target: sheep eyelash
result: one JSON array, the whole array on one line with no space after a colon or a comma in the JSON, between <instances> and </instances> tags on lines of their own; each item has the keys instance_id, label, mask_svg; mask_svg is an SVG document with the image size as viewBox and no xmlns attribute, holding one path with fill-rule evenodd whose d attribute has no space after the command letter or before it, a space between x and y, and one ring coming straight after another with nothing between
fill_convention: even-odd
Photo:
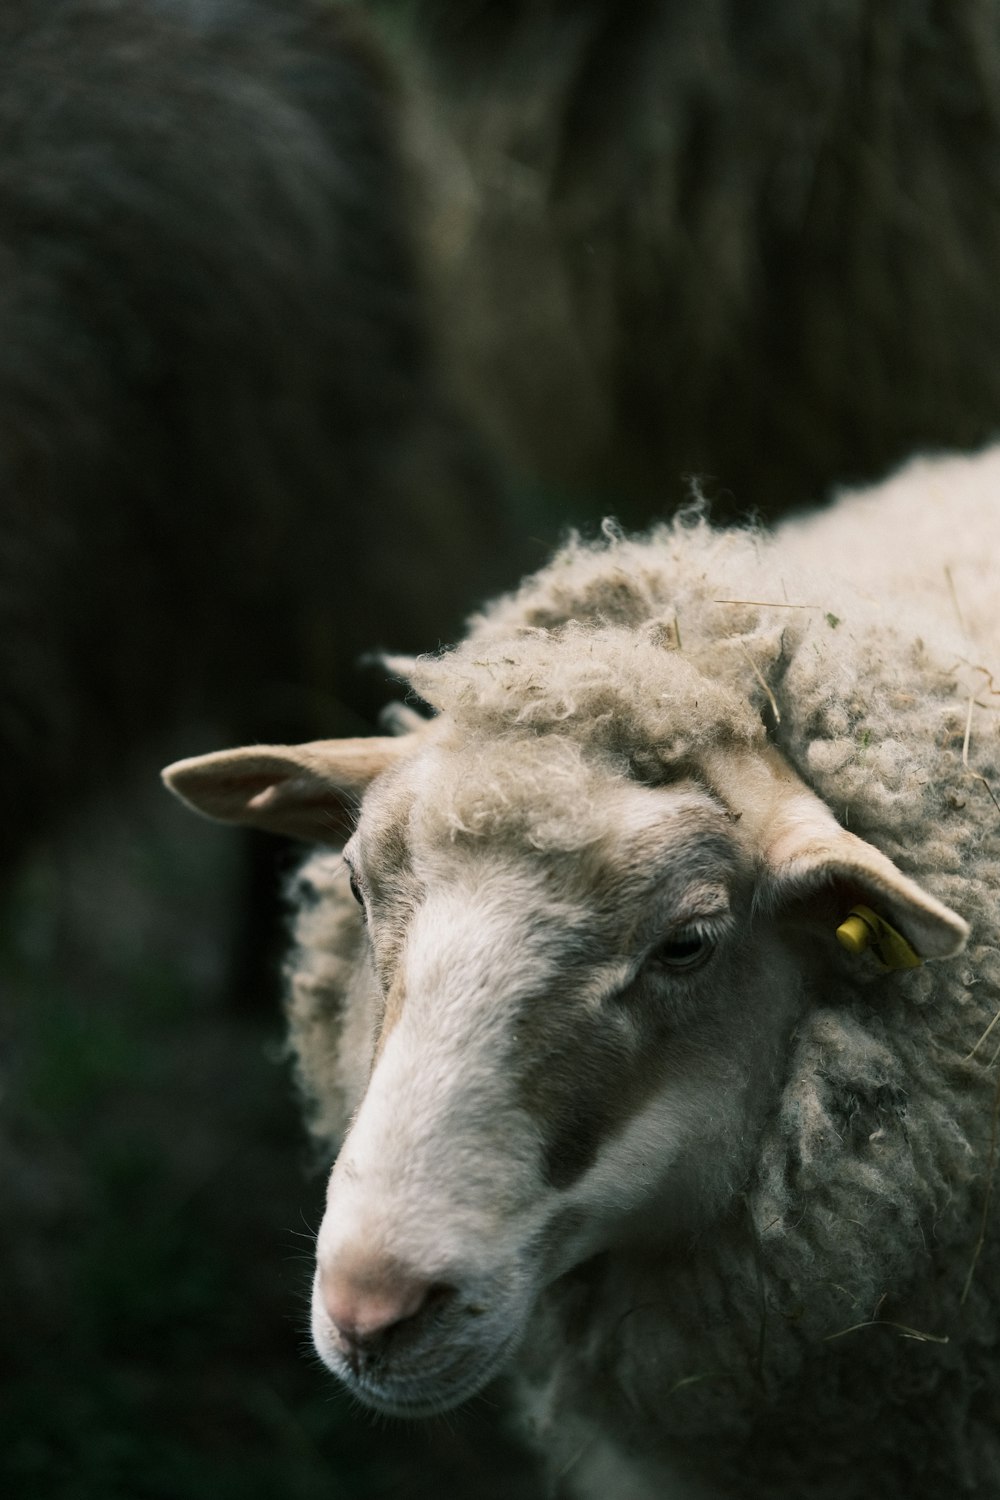
<instances>
[{"instance_id":1,"label":"sheep eyelash","mask_svg":"<svg viewBox=\"0 0 1000 1500\"><path fill-rule=\"evenodd\" d=\"M344 854L343 864L348 876L349 884L351 893L357 903L362 920L367 923L368 918L367 899L356 870L351 861Z\"/></svg>"},{"instance_id":2,"label":"sheep eyelash","mask_svg":"<svg viewBox=\"0 0 1000 1500\"><path fill-rule=\"evenodd\" d=\"M676 924L667 928L650 947L650 951L667 942L698 938L717 945L730 936L736 926L731 912L727 912L696 917Z\"/></svg>"}]
</instances>

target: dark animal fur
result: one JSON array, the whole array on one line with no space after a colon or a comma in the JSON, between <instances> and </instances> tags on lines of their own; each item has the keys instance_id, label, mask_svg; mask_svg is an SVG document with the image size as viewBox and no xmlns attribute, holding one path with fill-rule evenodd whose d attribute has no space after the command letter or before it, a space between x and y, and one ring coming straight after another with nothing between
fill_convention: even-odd
<instances>
[{"instance_id":1,"label":"dark animal fur","mask_svg":"<svg viewBox=\"0 0 1000 1500\"><path fill-rule=\"evenodd\" d=\"M683 496L682 474L706 474L721 513L757 507L768 514L821 498L832 483L870 480L919 448L980 445L1000 428L1000 114L1000 9L994 0L903 0L844 5L827 0L637 0L627 5L608 0L417 0L415 29L440 131L460 141L477 192L464 189L457 172L441 173L445 201L465 206L466 237L448 270L460 283L465 317L448 319L484 424L522 466L558 481L600 489L636 522Z\"/></svg>"},{"instance_id":2,"label":"dark animal fur","mask_svg":"<svg viewBox=\"0 0 1000 1500\"><path fill-rule=\"evenodd\" d=\"M386 68L343 10L318 0L13 0L0 12L0 780L6 791L0 858L4 866L64 798L99 778L106 756L119 779L121 753L205 700L232 735L322 728L355 654L381 639L433 644L449 616L457 623L500 536L491 472L446 399L431 346L410 223L408 186L398 159L396 101Z\"/></svg>"}]
</instances>

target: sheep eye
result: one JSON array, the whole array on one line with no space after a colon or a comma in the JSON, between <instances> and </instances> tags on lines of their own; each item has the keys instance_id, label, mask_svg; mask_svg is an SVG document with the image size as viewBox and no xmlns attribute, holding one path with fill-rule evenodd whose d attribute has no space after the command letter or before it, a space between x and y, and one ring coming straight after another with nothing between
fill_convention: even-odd
<instances>
[{"instance_id":1,"label":"sheep eye","mask_svg":"<svg viewBox=\"0 0 1000 1500\"><path fill-rule=\"evenodd\" d=\"M353 871L349 872L349 885L351 893L355 900L364 912L365 906L364 898Z\"/></svg>"},{"instance_id":2,"label":"sheep eye","mask_svg":"<svg viewBox=\"0 0 1000 1500\"><path fill-rule=\"evenodd\" d=\"M714 944L710 939L699 933L682 933L658 945L650 956L650 961L660 967L676 971L690 970L705 962L714 949Z\"/></svg>"}]
</instances>

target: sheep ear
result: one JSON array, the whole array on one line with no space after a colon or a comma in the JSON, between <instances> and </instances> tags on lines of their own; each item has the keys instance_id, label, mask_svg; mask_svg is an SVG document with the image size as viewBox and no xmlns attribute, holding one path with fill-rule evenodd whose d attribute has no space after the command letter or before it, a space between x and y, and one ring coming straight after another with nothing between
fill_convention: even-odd
<instances>
[{"instance_id":1,"label":"sheep ear","mask_svg":"<svg viewBox=\"0 0 1000 1500\"><path fill-rule=\"evenodd\" d=\"M869 946L885 968L912 968L924 959L951 957L963 948L969 929L964 920L899 870L893 862L872 845L839 826L827 807L803 786L774 814L765 851L764 900L775 909L792 907L809 922L823 921L847 950L858 953Z\"/></svg>"},{"instance_id":2,"label":"sheep ear","mask_svg":"<svg viewBox=\"0 0 1000 1500\"><path fill-rule=\"evenodd\" d=\"M256 827L264 830L314 842L339 845L350 836L363 793L373 780L412 749L412 736L362 738L313 742L295 746L252 746L181 760L161 772L166 786L193 810L213 819Z\"/></svg>"}]
</instances>

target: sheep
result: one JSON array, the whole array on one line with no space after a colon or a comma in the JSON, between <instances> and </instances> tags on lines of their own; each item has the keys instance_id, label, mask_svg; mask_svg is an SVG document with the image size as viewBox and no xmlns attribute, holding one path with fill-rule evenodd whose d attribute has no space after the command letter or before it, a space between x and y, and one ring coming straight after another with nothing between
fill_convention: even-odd
<instances>
[{"instance_id":1,"label":"sheep","mask_svg":"<svg viewBox=\"0 0 1000 1500\"><path fill-rule=\"evenodd\" d=\"M1000 194L995 173L1000 14L993 0L964 0L929 10L925 0L897 0L890 6L829 4L829 0L772 0L753 6L690 0L623 5L613 0L520 1L501 7L461 0L415 0L392 20L409 28L399 53L424 128L411 131L436 209L431 267L441 285L442 331L479 426L529 473L607 497L632 524L644 524L686 473L711 475L716 514L761 506L774 519L787 506L822 498L834 482L871 483L920 448L978 446L997 435Z\"/></svg>"},{"instance_id":2,"label":"sheep","mask_svg":"<svg viewBox=\"0 0 1000 1500\"><path fill-rule=\"evenodd\" d=\"M241 749L181 761L163 773L170 788L197 811L334 846L307 859L294 882L296 945L288 964L291 1037L315 1132L335 1158L317 1248L311 1324L319 1356L364 1403L412 1417L454 1406L513 1363L516 1401L558 1481L575 1497L991 1495L1000 1483L994 1182L1000 1090L995 1024L1000 1012L1000 747L996 647L1000 446L975 456L915 461L884 484L775 531L715 530L692 514L633 539L610 525L595 543L572 538L540 573L482 611L453 650L389 663L435 713L401 712L400 735Z\"/></svg>"}]
</instances>

